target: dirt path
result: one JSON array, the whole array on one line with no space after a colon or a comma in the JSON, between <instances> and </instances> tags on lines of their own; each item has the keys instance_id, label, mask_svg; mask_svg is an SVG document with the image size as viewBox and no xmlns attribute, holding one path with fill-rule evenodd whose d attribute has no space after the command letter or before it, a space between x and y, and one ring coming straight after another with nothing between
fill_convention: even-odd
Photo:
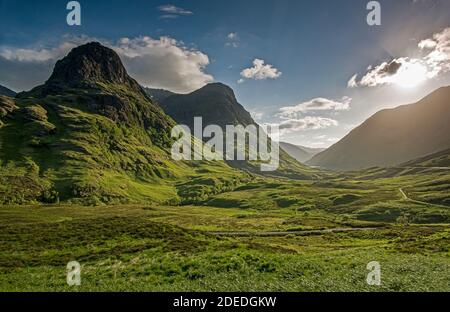
<instances>
[{"instance_id":1,"label":"dirt path","mask_svg":"<svg viewBox=\"0 0 450 312\"><path fill-rule=\"evenodd\" d=\"M292 231L274 231L252 232L238 231L234 231L226 232L228 231L207 232L207 234L219 236L249 237L255 236L260 237L265 237L282 236L291 235L302 236L319 234L334 233L350 232L357 231L367 231L385 229L382 227L377 228L338 228L319 230L314 230Z\"/></svg>"},{"instance_id":2,"label":"dirt path","mask_svg":"<svg viewBox=\"0 0 450 312\"><path fill-rule=\"evenodd\" d=\"M434 204L426 202L416 200L409 198L402 188L399 188L399 192L400 192L404 200L406 200L423 205L439 207L440 208L444 208L448 209L450 207L446 206L437 204Z\"/></svg>"},{"instance_id":3,"label":"dirt path","mask_svg":"<svg viewBox=\"0 0 450 312\"><path fill-rule=\"evenodd\" d=\"M407 196L405 192L404 192L402 188L399 188L399 190L404 200L410 200Z\"/></svg>"}]
</instances>

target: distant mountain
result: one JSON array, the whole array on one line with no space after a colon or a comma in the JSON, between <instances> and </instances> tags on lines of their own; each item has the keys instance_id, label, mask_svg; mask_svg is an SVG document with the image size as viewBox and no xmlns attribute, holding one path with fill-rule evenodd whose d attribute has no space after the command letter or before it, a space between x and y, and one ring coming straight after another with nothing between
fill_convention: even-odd
<instances>
[{"instance_id":1,"label":"distant mountain","mask_svg":"<svg viewBox=\"0 0 450 312\"><path fill-rule=\"evenodd\" d=\"M17 93L5 87L0 85L0 95L2 95L10 97L15 97L16 94Z\"/></svg>"},{"instance_id":2,"label":"distant mountain","mask_svg":"<svg viewBox=\"0 0 450 312\"><path fill-rule=\"evenodd\" d=\"M302 163L304 163L309 160L315 155L323 151L325 149L317 148L311 148L292 144L284 142L280 142L280 147L284 149L290 156L294 158L298 161Z\"/></svg>"},{"instance_id":3,"label":"distant mountain","mask_svg":"<svg viewBox=\"0 0 450 312\"><path fill-rule=\"evenodd\" d=\"M406 105L391 109L385 109L375 114L341 140L326 150L316 155L307 164L317 166L334 170L357 170L376 166L383 167L398 165L407 161L435 153L450 148L450 87L444 87L435 91L415 104Z\"/></svg>"},{"instance_id":4,"label":"distant mountain","mask_svg":"<svg viewBox=\"0 0 450 312\"><path fill-rule=\"evenodd\" d=\"M325 150L327 148L315 148L309 147L298 145L297 146L309 153L313 156Z\"/></svg>"},{"instance_id":5,"label":"distant mountain","mask_svg":"<svg viewBox=\"0 0 450 312\"><path fill-rule=\"evenodd\" d=\"M187 125L192 130L194 126L194 117L203 117L203 127L214 124L219 126L223 129L228 125L257 125L247 110L238 102L232 89L227 85L220 83L211 83L189 94L177 94L164 98L160 103L163 110L179 124ZM269 173L275 175L296 178L310 178L312 170L301 164L291 156L289 156L281 147L280 152L280 166L278 171ZM229 164L237 168L257 173L261 173L258 166L249 162L239 161L230 161Z\"/></svg>"},{"instance_id":6,"label":"distant mountain","mask_svg":"<svg viewBox=\"0 0 450 312\"><path fill-rule=\"evenodd\" d=\"M246 126L252 124L256 124L249 113L245 109L236 99L234 92L231 88L221 83L211 83L191 93L185 95L177 94L166 98L159 102L164 111L176 121L180 124L188 125L193 130L193 125L194 117L198 116L202 116L205 124L215 124L224 127L227 125L233 125L240 124Z\"/></svg>"},{"instance_id":7,"label":"distant mountain","mask_svg":"<svg viewBox=\"0 0 450 312\"><path fill-rule=\"evenodd\" d=\"M15 99L0 95L0 204L17 204L35 202L55 203L60 200L68 202L95 205L102 203L114 204L144 202L176 203L204 198L217 187L227 190L249 176L232 168L224 162L175 162L171 156L171 146L174 141L170 135L175 122L155 104L136 81L128 75L118 55L112 50L94 42L74 48L66 57L57 62L51 76L44 84L28 92L21 92Z\"/></svg>"},{"instance_id":8,"label":"distant mountain","mask_svg":"<svg viewBox=\"0 0 450 312\"><path fill-rule=\"evenodd\" d=\"M178 94L167 90L161 89L156 89L145 87L144 88L145 92L149 95L151 99L156 101L156 102L160 103L166 99L167 98L173 95L177 95Z\"/></svg>"}]
</instances>

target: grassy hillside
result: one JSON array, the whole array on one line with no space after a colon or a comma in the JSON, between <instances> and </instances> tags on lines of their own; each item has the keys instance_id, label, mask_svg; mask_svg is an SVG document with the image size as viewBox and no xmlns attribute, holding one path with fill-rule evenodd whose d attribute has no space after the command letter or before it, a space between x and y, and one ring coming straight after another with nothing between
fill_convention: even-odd
<instances>
[{"instance_id":1,"label":"grassy hillside","mask_svg":"<svg viewBox=\"0 0 450 312\"><path fill-rule=\"evenodd\" d=\"M113 51L96 44L91 44L74 49L65 59L58 62L49 81L27 93L20 93L16 99L0 97L0 180L0 204L38 202L55 203L61 201L88 204L106 203L111 204L141 202L181 202L204 197L221 189L232 187L249 178L248 174L232 169L223 162L203 162L191 163L175 162L171 159L170 148L173 141L170 137L171 127L176 123L152 102L138 84L126 74L117 55ZM190 181L195 177L200 179L203 175L211 179L206 186L203 182L191 187L189 192L183 191L183 181ZM105 65L101 60L110 60Z\"/></svg>"},{"instance_id":2,"label":"grassy hillside","mask_svg":"<svg viewBox=\"0 0 450 312\"><path fill-rule=\"evenodd\" d=\"M422 157L418 159L410 161L400 165L400 167L423 167L427 168L431 167L440 168L450 168L450 149L447 149L436 153Z\"/></svg>"}]
</instances>

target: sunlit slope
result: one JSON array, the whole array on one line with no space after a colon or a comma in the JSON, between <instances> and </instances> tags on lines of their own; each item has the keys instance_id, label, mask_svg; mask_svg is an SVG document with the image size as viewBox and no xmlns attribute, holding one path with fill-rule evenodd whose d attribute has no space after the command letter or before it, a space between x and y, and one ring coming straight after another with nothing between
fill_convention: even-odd
<instances>
[{"instance_id":1,"label":"sunlit slope","mask_svg":"<svg viewBox=\"0 0 450 312\"><path fill-rule=\"evenodd\" d=\"M184 181L207 175L211 180L204 186L201 181L184 194L186 198L201 197L210 192L236 184L247 175L231 168L223 162L174 162L169 151L173 141L170 137L170 132L175 122L153 103L143 90L126 72L119 58L115 52L95 42L76 48L66 57L56 64L54 72L47 82L29 92L19 94L16 99L0 97L0 158L1 164L0 203L8 203L74 201L89 204L135 202L165 202L176 203L184 200L179 194Z\"/></svg>"},{"instance_id":2,"label":"sunlit slope","mask_svg":"<svg viewBox=\"0 0 450 312\"><path fill-rule=\"evenodd\" d=\"M336 170L355 170L377 166L384 167L398 165L404 162L441 151L450 147L450 87L444 87L437 90L417 103L380 111L371 117L361 125L352 131L343 139L325 151L313 157L307 164Z\"/></svg>"}]
</instances>

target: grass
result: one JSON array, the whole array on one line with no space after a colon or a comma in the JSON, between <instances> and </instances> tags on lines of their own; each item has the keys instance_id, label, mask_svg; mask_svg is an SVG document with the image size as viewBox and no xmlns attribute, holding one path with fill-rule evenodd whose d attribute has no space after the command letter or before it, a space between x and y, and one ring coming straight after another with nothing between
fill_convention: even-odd
<instances>
[{"instance_id":1,"label":"grass","mask_svg":"<svg viewBox=\"0 0 450 312\"><path fill-rule=\"evenodd\" d=\"M152 202L176 204L180 202L196 202L204 200L212 194L232 189L249 179L249 175L229 167L223 162L173 162L170 155L170 126L173 122L143 96L122 86L100 84L97 89L91 90L70 89L62 95L48 95L42 98L33 92L14 100L4 97L0 97L0 105L2 125L0 133L0 204L54 203L61 202L85 205L145 203ZM105 107L97 107L102 101L106 102ZM111 101L117 106L108 106ZM209 183L201 182L209 179Z\"/></svg>"},{"instance_id":2,"label":"grass","mask_svg":"<svg viewBox=\"0 0 450 312\"><path fill-rule=\"evenodd\" d=\"M450 196L450 172L444 168L429 168L426 164L446 163L447 156L439 154L438 162L428 159L413 168L374 168L361 172L335 174L281 162L285 177L302 177L306 180L260 176L232 168L224 162L175 162L170 159L168 130L173 121L163 116L159 108L123 86L105 84L94 90L69 89L62 95L39 96L39 88L19 99L0 98L0 291L175 291L450 291ZM66 286L66 263L78 260L82 265L82 285L77 288ZM382 269L382 286L374 287L366 284L367 264L372 261L380 262ZM97 104L116 103L104 111ZM273 236L263 234L283 231Z\"/></svg>"},{"instance_id":3,"label":"grass","mask_svg":"<svg viewBox=\"0 0 450 312\"><path fill-rule=\"evenodd\" d=\"M91 207L70 205L4 206L0 208L0 219L7 221L0 225L0 290L7 291L122 291L126 290L149 291L408 291L450 290L450 229L447 223L422 225L400 223L393 219L360 221L357 213L344 219L340 213L332 213L333 203L329 202L330 206L298 212L296 202L280 207L275 199L269 206L253 208L197 206L125 205ZM381 225L378 230L338 233L326 233L302 236L288 235L281 237L223 237L206 234L210 231L267 231L300 230L368 226ZM301 187L304 201L312 203L313 197L324 191L323 198L329 198L330 185L320 190L310 182L298 182L295 186L285 181L277 181L280 196L294 196L292 191ZM273 195L273 189L258 181L240 188L235 192L222 193L215 196L242 196L256 204L257 198L264 200L263 194ZM65 284L65 265L74 259L82 264L82 285L76 289ZM375 260L382 264L382 287L369 286L365 281L367 263Z\"/></svg>"},{"instance_id":4,"label":"grass","mask_svg":"<svg viewBox=\"0 0 450 312\"><path fill-rule=\"evenodd\" d=\"M437 206L430 202L414 202L403 197L398 189L403 188L414 200L423 199L423 194L437 198L447 198L448 172L413 175L403 175L379 179L334 176L324 180L300 181L233 174L228 168L215 165L197 164L186 177L162 182L141 184L104 171L101 176L109 181L104 186L101 178L98 184L115 192L125 190L122 197L132 190L135 197L153 193L161 197L148 204L123 204L107 205L100 201L91 205L81 205L75 201L56 204L0 205L0 290L5 291L310 291L450 291L450 214L441 200ZM29 189L35 191L46 185L37 165L29 161L27 170L20 171L11 164L1 168L22 174L30 184ZM66 263L77 260L82 266L82 286L68 287L65 281ZM365 280L367 273L366 264L372 261L380 262L382 270L382 286L368 286ZM277 236L225 236L209 234L212 232L245 232L250 233L287 232L292 234ZM367 228L363 231L329 233L324 229ZM297 231L319 230L300 236Z\"/></svg>"}]
</instances>

